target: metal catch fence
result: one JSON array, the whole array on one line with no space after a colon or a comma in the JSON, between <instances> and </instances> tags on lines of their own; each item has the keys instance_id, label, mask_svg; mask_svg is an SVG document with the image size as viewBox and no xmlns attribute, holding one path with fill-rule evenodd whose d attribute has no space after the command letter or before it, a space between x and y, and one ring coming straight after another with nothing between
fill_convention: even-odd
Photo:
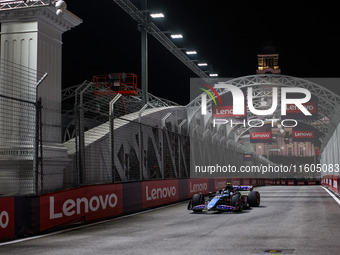
<instances>
[{"instance_id":1,"label":"metal catch fence","mask_svg":"<svg viewBox=\"0 0 340 255\"><path fill-rule=\"evenodd\" d=\"M168 112L170 108L154 107L148 105L142 106L139 100L125 97L120 94L108 95L98 95L92 91L92 83L86 82L79 86L75 94L76 134L74 138L75 148L76 186L103 183L109 183L168 178L188 177L187 161L188 157L181 157L177 150L181 147L182 154L189 145L183 134L178 133L178 117L185 120L185 107L174 107L172 117ZM179 111L181 116L175 116Z\"/></svg>"},{"instance_id":2,"label":"metal catch fence","mask_svg":"<svg viewBox=\"0 0 340 255\"><path fill-rule=\"evenodd\" d=\"M2 124L0 131L0 195L6 196L13 195L40 194L88 185L127 182L160 179L187 178L190 176L190 158L201 154L192 155L191 146L204 150L206 141L197 139L195 144L190 139L189 124L187 120L187 108L149 94L150 102L143 106L140 91L133 95L125 96L115 93L95 94L93 83L87 81L64 94L68 98L67 107L61 108L61 103L47 98L39 98L38 87L47 75L22 66L1 60L0 75L0 119ZM217 162L224 160L236 165L242 163L242 152L232 147L225 148L217 140L216 152L210 153L212 161Z\"/></svg>"},{"instance_id":3,"label":"metal catch fence","mask_svg":"<svg viewBox=\"0 0 340 255\"><path fill-rule=\"evenodd\" d=\"M40 116L40 102L37 96L37 90L40 83L46 75L29 68L1 59L0 62L0 121L1 125L0 134L0 195L34 194L39 192L41 176L41 156L39 148L40 138L40 130L39 126Z\"/></svg>"}]
</instances>

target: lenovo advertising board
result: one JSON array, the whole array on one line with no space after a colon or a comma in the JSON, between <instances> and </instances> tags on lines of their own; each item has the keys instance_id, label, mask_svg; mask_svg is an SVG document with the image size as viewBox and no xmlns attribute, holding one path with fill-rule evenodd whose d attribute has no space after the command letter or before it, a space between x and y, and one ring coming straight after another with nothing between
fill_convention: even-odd
<instances>
[{"instance_id":1,"label":"lenovo advertising board","mask_svg":"<svg viewBox=\"0 0 340 255\"><path fill-rule=\"evenodd\" d=\"M14 207L15 202L14 197L9 197L7 198L0 198L0 239L4 239L11 238L15 236L14 224L15 220L14 218L15 214L14 215L15 205Z\"/></svg>"},{"instance_id":2,"label":"lenovo advertising board","mask_svg":"<svg viewBox=\"0 0 340 255\"><path fill-rule=\"evenodd\" d=\"M189 179L188 185L188 189L189 197L192 197L193 195L198 193L207 194L209 193L209 186L208 179L204 179L206 178L202 179Z\"/></svg>"},{"instance_id":3,"label":"lenovo advertising board","mask_svg":"<svg viewBox=\"0 0 340 255\"><path fill-rule=\"evenodd\" d=\"M272 141L272 137L271 126L269 125L265 125L261 127L252 128L250 131L250 142L253 143L271 143Z\"/></svg>"},{"instance_id":4,"label":"lenovo advertising board","mask_svg":"<svg viewBox=\"0 0 340 255\"><path fill-rule=\"evenodd\" d=\"M306 115L302 113L302 112L296 105L292 104L287 104L286 109L286 116L282 115L280 119L285 119L306 120L314 120L318 119L318 98L312 95L310 101L302 104L310 113L312 115ZM286 97L293 98L300 98L301 96L302 95L292 93L288 93Z\"/></svg>"},{"instance_id":5,"label":"lenovo advertising board","mask_svg":"<svg viewBox=\"0 0 340 255\"><path fill-rule=\"evenodd\" d=\"M40 199L40 230L43 230L75 221L84 219L87 221L119 215L123 213L122 192L122 184L109 185L91 186L78 189L65 191L41 196Z\"/></svg>"},{"instance_id":6,"label":"lenovo advertising board","mask_svg":"<svg viewBox=\"0 0 340 255\"><path fill-rule=\"evenodd\" d=\"M293 129L292 134L292 138L293 142L313 142L314 140L315 133L314 130L301 130Z\"/></svg>"},{"instance_id":7,"label":"lenovo advertising board","mask_svg":"<svg viewBox=\"0 0 340 255\"><path fill-rule=\"evenodd\" d=\"M142 183L143 201L143 207L146 208L154 207L165 204L178 201L179 197L178 181L176 180L163 180L159 181L147 181Z\"/></svg>"},{"instance_id":8,"label":"lenovo advertising board","mask_svg":"<svg viewBox=\"0 0 340 255\"><path fill-rule=\"evenodd\" d=\"M235 124L237 123L241 123L243 121L247 119L246 111L245 110L243 114L234 114L233 107L233 97L231 93L226 93L221 96L221 101L219 106L217 106L217 103L213 108L213 118L216 119L222 118L231 122ZM244 90L244 95L246 95L246 93ZM244 104L244 109L246 109Z\"/></svg>"}]
</instances>

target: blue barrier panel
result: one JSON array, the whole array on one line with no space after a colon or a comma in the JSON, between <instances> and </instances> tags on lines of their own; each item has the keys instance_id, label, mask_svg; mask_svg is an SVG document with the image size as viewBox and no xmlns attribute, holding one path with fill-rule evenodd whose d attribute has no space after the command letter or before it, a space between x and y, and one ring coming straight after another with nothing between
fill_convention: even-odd
<instances>
[{"instance_id":1,"label":"blue barrier panel","mask_svg":"<svg viewBox=\"0 0 340 255\"><path fill-rule=\"evenodd\" d=\"M135 182L133 183L124 183L122 188L123 190L123 213L129 213L139 211L141 211L143 208L142 186L142 182Z\"/></svg>"},{"instance_id":2,"label":"blue barrier panel","mask_svg":"<svg viewBox=\"0 0 340 255\"><path fill-rule=\"evenodd\" d=\"M179 196L179 200L184 200L190 198L188 192L188 179L178 179L178 184Z\"/></svg>"},{"instance_id":3,"label":"blue barrier panel","mask_svg":"<svg viewBox=\"0 0 340 255\"><path fill-rule=\"evenodd\" d=\"M23 236L37 233L41 230L39 229L40 221L40 200L38 196L33 197L15 197L15 236Z\"/></svg>"}]
</instances>

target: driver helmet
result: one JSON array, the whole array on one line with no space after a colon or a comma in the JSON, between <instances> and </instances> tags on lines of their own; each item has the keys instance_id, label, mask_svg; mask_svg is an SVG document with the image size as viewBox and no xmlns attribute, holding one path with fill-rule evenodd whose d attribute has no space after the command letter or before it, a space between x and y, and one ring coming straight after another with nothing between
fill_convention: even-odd
<instances>
[{"instance_id":1,"label":"driver helmet","mask_svg":"<svg viewBox=\"0 0 340 255\"><path fill-rule=\"evenodd\" d=\"M232 183L226 183L226 185L225 190L228 191L233 191L234 189L232 185L230 184Z\"/></svg>"}]
</instances>

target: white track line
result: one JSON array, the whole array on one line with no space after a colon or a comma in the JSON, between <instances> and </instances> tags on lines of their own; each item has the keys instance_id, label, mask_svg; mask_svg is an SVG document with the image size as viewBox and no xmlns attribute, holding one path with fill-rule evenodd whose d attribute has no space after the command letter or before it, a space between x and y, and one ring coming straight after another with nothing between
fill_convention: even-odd
<instances>
[{"instance_id":1,"label":"white track line","mask_svg":"<svg viewBox=\"0 0 340 255\"><path fill-rule=\"evenodd\" d=\"M180 202L151 209L148 209L144 211L138 212L131 214L125 215L110 219L96 222L76 227L72 227L67 229L54 232L46 234L29 237L6 242L0 243L0 247L12 244L28 241L42 238L60 234L63 233L80 229L110 222L130 217L159 210L177 205L185 202L183 201Z\"/></svg>"},{"instance_id":2,"label":"white track line","mask_svg":"<svg viewBox=\"0 0 340 255\"><path fill-rule=\"evenodd\" d=\"M330 191L326 188L322 186L321 186L324 190L328 192L333 199L340 205L340 200Z\"/></svg>"}]
</instances>

